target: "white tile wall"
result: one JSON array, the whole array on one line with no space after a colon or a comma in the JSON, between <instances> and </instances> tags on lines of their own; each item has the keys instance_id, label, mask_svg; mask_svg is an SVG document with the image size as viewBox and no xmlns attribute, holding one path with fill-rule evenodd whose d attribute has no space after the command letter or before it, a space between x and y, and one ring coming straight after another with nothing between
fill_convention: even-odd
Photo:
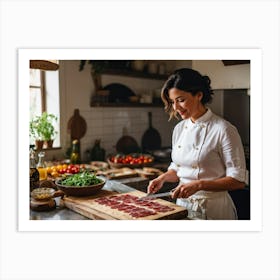
<instances>
[{"instance_id":1,"label":"white tile wall","mask_svg":"<svg viewBox=\"0 0 280 280\"><path fill-rule=\"evenodd\" d=\"M123 134L123 128L126 127L128 135L132 136L137 142L140 147L142 136L148 127L148 112L152 112L152 126L159 131L162 139L162 147L171 146L171 137L173 128L177 121L172 121L168 122L168 115L165 113L163 108L135 108L123 107L119 108L101 107L93 107L88 110L81 110L80 113L85 119L87 123L87 133L81 140L81 151L82 159L86 161L86 150L90 149L93 147L95 139L101 139L101 145L106 151L106 155L116 152L115 147L117 142Z\"/></svg>"}]
</instances>

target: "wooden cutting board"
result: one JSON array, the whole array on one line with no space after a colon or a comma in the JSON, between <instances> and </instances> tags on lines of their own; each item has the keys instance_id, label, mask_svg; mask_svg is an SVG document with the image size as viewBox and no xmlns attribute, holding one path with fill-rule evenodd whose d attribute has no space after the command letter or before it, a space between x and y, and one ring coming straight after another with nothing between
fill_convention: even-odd
<instances>
[{"instance_id":1,"label":"wooden cutting board","mask_svg":"<svg viewBox=\"0 0 280 280\"><path fill-rule=\"evenodd\" d=\"M125 212L117 209L113 209L109 206L98 203L96 199L100 197L105 197L110 198L112 195L117 196L122 196L126 194L117 194L110 192L102 190L103 191L96 196L88 197L69 197L65 196L62 200L63 204L68 208L74 211L91 219L112 220L147 220L170 219L181 219L186 217L188 212L186 208L182 207L170 202L166 201L162 199L151 200L151 202L155 202L161 204L159 205L166 206L173 209L165 212L155 212L157 213L149 216L136 218ZM133 191L133 192L126 193L133 196L142 197L147 194L140 191ZM144 206L136 205L142 208L149 209L149 206Z\"/></svg>"},{"instance_id":2,"label":"wooden cutting board","mask_svg":"<svg viewBox=\"0 0 280 280\"><path fill-rule=\"evenodd\" d=\"M67 126L68 134L69 132L71 136L71 140L78 139L76 140L80 140L86 133L87 129L87 124L85 120L80 114L79 109L75 109L74 112L73 116L69 119Z\"/></svg>"},{"instance_id":3,"label":"wooden cutting board","mask_svg":"<svg viewBox=\"0 0 280 280\"><path fill-rule=\"evenodd\" d=\"M120 179L129 178L138 177L138 173L133 169L129 168L120 168L116 169L111 169L104 171L100 171L95 174L100 175L101 175L113 180Z\"/></svg>"}]
</instances>

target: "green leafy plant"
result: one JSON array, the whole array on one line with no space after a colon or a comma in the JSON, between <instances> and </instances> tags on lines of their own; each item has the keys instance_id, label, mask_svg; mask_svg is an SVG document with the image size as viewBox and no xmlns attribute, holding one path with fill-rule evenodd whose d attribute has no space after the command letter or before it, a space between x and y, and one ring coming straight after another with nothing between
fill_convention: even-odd
<instances>
[{"instance_id":1,"label":"green leafy plant","mask_svg":"<svg viewBox=\"0 0 280 280\"><path fill-rule=\"evenodd\" d=\"M54 124L57 120L57 117L53 114L48 114L47 112L43 112L41 116L36 116L30 121L29 128L29 132L30 136L34 138L36 140L41 140L46 141L53 140L57 132L55 129Z\"/></svg>"}]
</instances>

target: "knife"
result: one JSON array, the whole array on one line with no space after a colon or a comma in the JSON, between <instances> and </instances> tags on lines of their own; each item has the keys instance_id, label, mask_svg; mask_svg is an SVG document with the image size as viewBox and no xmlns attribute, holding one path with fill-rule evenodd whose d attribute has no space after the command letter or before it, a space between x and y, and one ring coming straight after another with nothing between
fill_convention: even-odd
<instances>
[{"instance_id":1,"label":"knife","mask_svg":"<svg viewBox=\"0 0 280 280\"><path fill-rule=\"evenodd\" d=\"M147 195L140 198L138 199L143 200L152 199L157 198L171 196L173 191L176 189L173 189L170 191L162 193L158 193L154 194L153 193L147 194Z\"/></svg>"}]
</instances>

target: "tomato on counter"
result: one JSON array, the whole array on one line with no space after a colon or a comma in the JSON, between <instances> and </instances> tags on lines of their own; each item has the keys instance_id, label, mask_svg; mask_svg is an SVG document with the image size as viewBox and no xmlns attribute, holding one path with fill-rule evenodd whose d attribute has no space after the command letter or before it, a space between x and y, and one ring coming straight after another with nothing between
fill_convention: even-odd
<instances>
[{"instance_id":1,"label":"tomato on counter","mask_svg":"<svg viewBox=\"0 0 280 280\"><path fill-rule=\"evenodd\" d=\"M60 165L55 165L47 167L47 174L55 178L59 177L61 175L66 173L71 174L75 174L80 172L81 170L81 169L85 168L84 165L72 164L66 165L68 164L58 164Z\"/></svg>"},{"instance_id":2,"label":"tomato on counter","mask_svg":"<svg viewBox=\"0 0 280 280\"><path fill-rule=\"evenodd\" d=\"M118 154L114 156L112 156L108 159L113 163L124 164L136 165L142 164L154 162L152 157L148 155L138 154L132 154L126 155Z\"/></svg>"}]
</instances>

